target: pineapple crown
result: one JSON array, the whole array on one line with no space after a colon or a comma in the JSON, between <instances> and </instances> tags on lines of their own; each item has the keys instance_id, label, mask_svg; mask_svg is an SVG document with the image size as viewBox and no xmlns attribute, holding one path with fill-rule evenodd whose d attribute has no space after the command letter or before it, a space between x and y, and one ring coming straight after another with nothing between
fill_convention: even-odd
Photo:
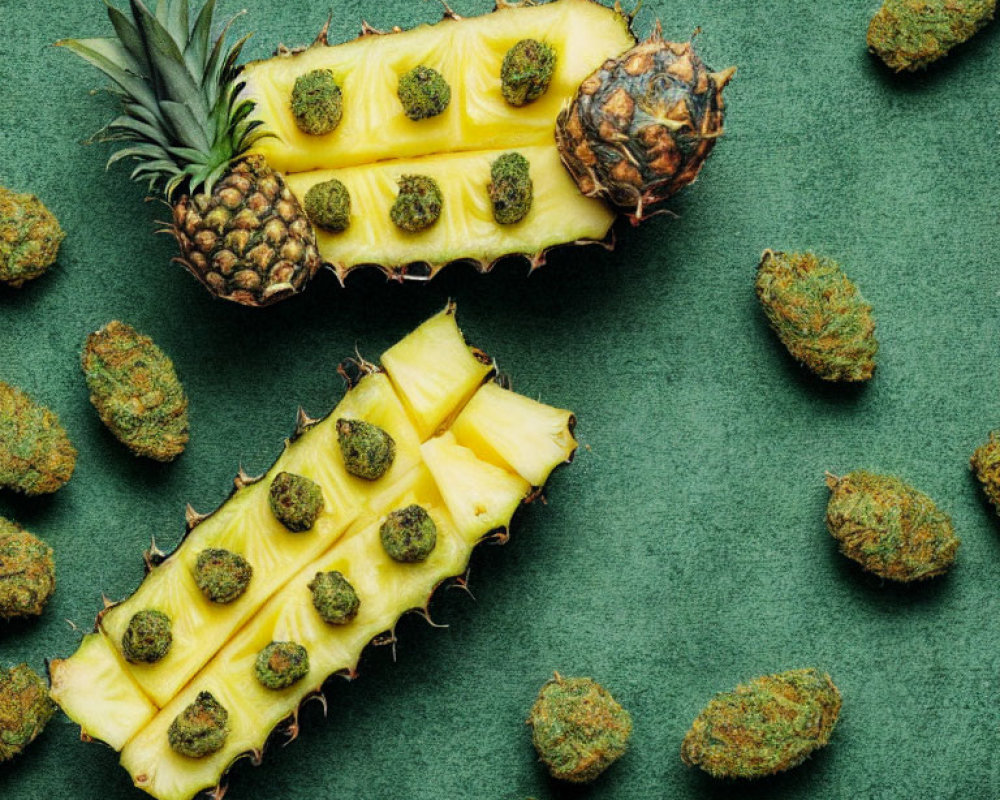
<instances>
[{"instance_id":1,"label":"pineapple crown","mask_svg":"<svg viewBox=\"0 0 1000 800\"><path fill-rule=\"evenodd\" d=\"M213 41L212 24L217 0L206 0L192 26L189 0L157 0L154 13L142 0L129 0L131 18L105 0L115 37L64 40L57 42L99 69L116 84L110 91L121 98L124 112L98 133L96 140L128 143L111 156L107 166L129 158L139 162L130 178L148 181L151 189L161 185L168 199L182 185L192 192L204 187L207 192L228 168L260 138L269 135L261 129L262 121L249 119L255 103L239 97L244 85L237 80L240 70L236 63L249 34L227 49L225 38L237 15L229 19Z\"/></svg>"}]
</instances>

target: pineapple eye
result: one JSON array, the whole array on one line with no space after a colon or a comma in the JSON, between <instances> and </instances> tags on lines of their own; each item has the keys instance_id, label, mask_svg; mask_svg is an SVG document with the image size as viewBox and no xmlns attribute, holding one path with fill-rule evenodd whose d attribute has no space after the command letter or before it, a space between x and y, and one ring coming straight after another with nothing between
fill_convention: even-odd
<instances>
[{"instance_id":1,"label":"pineapple eye","mask_svg":"<svg viewBox=\"0 0 1000 800\"><path fill-rule=\"evenodd\" d=\"M288 530L294 532L302 532L311 529L324 507L322 491L318 484L303 476L287 472L280 472L270 486L269 501L270 508L276 519Z\"/></svg>"},{"instance_id":2,"label":"pineapple eye","mask_svg":"<svg viewBox=\"0 0 1000 800\"><path fill-rule=\"evenodd\" d=\"M228 711L208 692L201 692L195 702L186 707L172 722L167 733L169 746L178 754L191 758L201 758L216 752L223 747L229 734Z\"/></svg>"},{"instance_id":3,"label":"pineapple eye","mask_svg":"<svg viewBox=\"0 0 1000 800\"><path fill-rule=\"evenodd\" d=\"M508 50L504 57L501 68L501 91L506 101L517 108L526 105L542 96L549 89L556 62L556 53L550 45L534 39L525 39L518 42Z\"/></svg>"},{"instance_id":4,"label":"pineapple eye","mask_svg":"<svg viewBox=\"0 0 1000 800\"><path fill-rule=\"evenodd\" d=\"M297 125L304 133L311 135L323 135L332 132L340 123L343 111L342 92L331 71L327 69L317 69L298 77L295 82L291 97L291 109Z\"/></svg>"},{"instance_id":5,"label":"pineapple eye","mask_svg":"<svg viewBox=\"0 0 1000 800\"><path fill-rule=\"evenodd\" d=\"M317 573L308 586L312 595L313 605L326 624L338 625L345 624L355 619L361 604L355 589L340 572L332 571Z\"/></svg>"},{"instance_id":6,"label":"pineapple eye","mask_svg":"<svg viewBox=\"0 0 1000 800\"><path fill-rule=\"evenodd\" d=\"M419 175L403 175L399 181L399 193L395 202L390 211L390 216L393 222L404 231L417 232L425 229L435 224L440 216L443 205L443 197L439 186L435 180L427 176Z\"/></svg>"},{"instance_id":7,"label":"pineapple eye","mask_svg":"<svg viewBox=\"0 0 1000 800\"><path fill-rule=\"evenodd\" d=\"M153 609L145 609L132 616L121 641L122 654L131 663L156 663L166 656L172 644L171 622L169 617L161 611Z\"/></svg>"},{"instance_id":8,"label":"pineapple eye","mask_svg":"<svg viewBox=\"0 0 1000 800\"><path fill-rule=\"evenodd\" d=\"M489 192L493 208L494 219L500 224L512 224L520 221L529 213L533 199L533 186L530 174L530 164L521 153L512 152L502 155L491 164L491 182L489 186Z\"/></svg>"},{"instance_id":9,"label":"pineapple eye","mask_svg":"<svg viewBox=\"0 0 1000 800\"><path fill-rule=\"evenodd\" d=\"M438 71L420 64L399 78L398 95L405 114L410 120L417 121L436 116L442 113L450 103L451 93L449 85Z\"/></svg>"},{"instance_id":10,"label":"pineapple eye","mask_svg":"<svg viewBox=\"0 0 1000 800\"><path fill-rule=\"evenodd\" d=\"M437 529L433 520L423 507L414 504L407 507L391 512L380 527L380 537L384 550L395 561L405 563L423 562L436 547Z\"/></svg>"},{"instance_id":11,"label":"pineapple eye","mask_svg":"<svg viewBox=\"0 0 1000 800\"><path fill-rule=\"evenodd\" d=\"M272 642L259 652L255 662L255 675L259 683L266 688L277 691L290 687L306 676L310 669L308 652L303 645L293 642Z\"/></svg>"},{"instance_id":12,"label":"pineapple eye","mask_svg":"<svg viewBox=\"0 0 1000 800\"><path fill-rule=\"evenodd\" d=\"M329 231L340 232L347 229L350 223L351 207L351 198L347 188L340 180L332 179L317 184L310 188L304 197L304 208L311 222L319 227Z\"/></svg>"},{"instance_id":13,"label":"pineapple eye","mask_svg":"<svg viewBox=\"0 0 1000 800\"><path fill-rule=\"evenodd\" d=\"M246 590L252 577L253 570L250 564L240 555L224 549L211 548L201 551L197 559L194 573L195 583L209 601L221 604L227 604L239 598Z\"/></svg>"}]
</instances>

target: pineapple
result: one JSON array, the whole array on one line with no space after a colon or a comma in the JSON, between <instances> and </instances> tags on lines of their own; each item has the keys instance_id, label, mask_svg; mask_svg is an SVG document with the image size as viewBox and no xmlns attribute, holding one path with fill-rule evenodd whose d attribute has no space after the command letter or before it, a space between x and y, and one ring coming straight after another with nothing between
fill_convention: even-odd
<instances>
[{"instance_id":1,"label":"pineapple","mask_svg":"<svg viewBox=\"0 0 1000 800\"><path fill-rule=\"evenodd\" d=\"M236 757L249 753L258 758L270 733L286 719L295 735L297 708L304 699L321 692L324 681L335 672L354 676L362 650L373 640L390 641L397 620L405 611L426 609L436 586L464 573L473 547L487 537L504 540L513 512L536 495L553 468L573 457L573 415L500 388L492 379L493 361L464 342L451 305L383 354L382 368L360 361L361 376L330 415L319 421L300 416L296 431L271 469L257 480L240 474L233 495L209 517L189 512L190 531L173 554L147 553L148 575L132 597L101 612L96 632L86 637L74 656L50 663L53 697L89 738L99 738L121 752L121 762L138 786L160 800L182 800L217 784ZM197 587L192 574L199 554L210 547L240 554L254 569L244 594L230 603L210 603ZM277 521L269 503L269 485L281 472L304 476L320 487L324 501L309 530L289 530ZM379 428L392 438L391 464L380 477L358 477L347 472L340 440L344 420L357 420ZM429 555L410 564L395 560L381 539L389 512L418 505L437 534ZM225 709L225 733L217 749L195 758L172 749L172 735L187 708L205 708L210 696L213 710ZM130 661L123 639L135 614L152 608L169 618L171 635L164 656L150 663ZM292 683L277 691L266 687L255 674L260 652L276 641L288 643L308 656ZM349 585L357 600L351 614L331 623L313 593L317 575L334 573Z\"/></svg>"},{"instance_id":2,"label":"pineapple","mask_svg":"<svg viewBox=\"0 0 1000 800\"><path fill-rule=\"evenodd\" d=\"M222 36L208 49L207 29L215 2L209 2L190 27L188 0L159 0L155 15L140 2L132 3L134 22L108 7L119 38L62 42L106 72L126 96L125 114L109 126L109 137L137 141L111 158L141 160L134 176L164 182L168 197L183 187L190 193L175 201L173 228L181 247L181 261L216 295L250 305L265 305L299 291L323 261L343 280L353 268L372 263L394 278L429 278L450 261L468 260L485 272L501 257L517 253L538 267L549 248L566 243L606 242L619 212L641 220L645 208L693 180L722 130L722 90L732 73L710 74L687 46L653 41L675 55L648 57L651 44L637 45L626 14L591 0L554 0L545 4L499 2L493 13L464 20L449 10L438 24L383 33L366 26L357 40L330 47L325 28L312 46L237 67L242 41L221 58ZM515 212L495 206L493 168L505 157L528 165ZM559 112L582 93L597 100L594 114L566 117ZM433 201L414 210L407 189L417 184ZM618 114L623 101L633 110Z\"/></svg>"}]
</instances>

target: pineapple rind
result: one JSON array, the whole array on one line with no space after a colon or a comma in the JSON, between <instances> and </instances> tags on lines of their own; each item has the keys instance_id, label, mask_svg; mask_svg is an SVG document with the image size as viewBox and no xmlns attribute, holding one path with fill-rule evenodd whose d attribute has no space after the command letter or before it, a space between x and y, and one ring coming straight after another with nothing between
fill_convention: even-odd
<instances>
[{"instance_id":1,"label":"pineapple rind","mask_svg":"<svg viewBox=\"0 0 1000 800\"><path fill-rule=\"evenodd\" d=\"M104 741L117 751L125 745L130 732L144 727L155 716L157 709L130 676L119 657L106 638L97 632L85 636L76 652L70 658L54 660L49 663L50 693L69 718L80 725L83 736Z\"/></svg>"},{"instance_id":2,"label":"pineapple rind","mask_svg":"<svg viewBox=\"0 0 1000 800\"><path fill-rule=\"evenodd\" d=\"M549 406L499 386L495 383L486 383L464 408L450 428L459 443L473 450L480 459L516 472L533 486L543 486L556 465L570 460L578 445L572 434L573 415L570 411Z\"/></svg>"},{"instance_id":3,"label":"pineapple rind","mask_svg":"<svg viewBox=\"0 0 1000 800\"><path fill-rule=\"evenodd\" d=\"M636 44L625 15L590 0L557 0L547 4L500 7L491 14L459 20L447 18L435 25L384 35L365 35L353 41L331 47L320 44L293 54L288 53L247 65L241 77L246 83L244 94L258 103L254 113L277 137L260 140L255 147L276 170L291 173L364 164L395 158L409 158L435 153L520 147L551 142L558 111L573 97L581 82L607 58L615 57ZM534 103L513 109L502 97L499 74L504 55L520 38L542 39L557 51L557 65L549 90ZM343 89L344 115L339 127L326 136L311 136L299 130L291 113L289 98L296 78L312 69L330 69ZM399 76L420 63L440 71L450 85L453 97L447 110L435 118L413 122L404 115L396 93Z\"/></svg>"}]
</instances>

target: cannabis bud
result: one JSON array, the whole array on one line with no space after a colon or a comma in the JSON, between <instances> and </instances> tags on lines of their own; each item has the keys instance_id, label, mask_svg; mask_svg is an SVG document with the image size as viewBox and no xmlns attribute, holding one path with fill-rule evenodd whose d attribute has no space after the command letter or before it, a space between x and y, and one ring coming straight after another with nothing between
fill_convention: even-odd
<instances>
[{"instance_id":1,"label":"cannabis bud","mask_svg":"<svg viewBox=\"0 0 1000 800\"><path fill-rule=\"evenodd\" d=\"M398 85L398 96L407 117L413 121L417 121L439 115L446 109L450 102L451 92L449 85L438 71L423 65L419 65L400 77Z\"/></svg>"},{"instance_id":2,"label":"cannabis bud","mask_svg":"<svg viewBox=\"0 0 1000 800\"><path fill-rule=\"evenodd\" d=\"M25 282L39 277L55 262L61 242L65 235L55 217L36 196L25 194L17 194L0 186L0 282L18 288Z\"/></svg>"},{"instance_id":3,"label":"cannabis bud","mask_svg":"<svg viewBox=\"0 0 1000 800\"><path fill-rule=\"evenodd\" d=\"M305 647L295 642L272 642L259 652L255 662L255 674L259 683L266 688L273 690L280 690L290 687L307 675L310 669L308 653Z\"/></svg>"},{"instance_id":4,"label":"cannabis bud","mask_svg":"<svg viewBox=\"0 0 1000 800\"><path fill-rule=\"evenodd\" d=\"M55 705L51 700L44 680L24 663L7 670L0 669L0 763L12 759L23 751L42 731L55 712Z\"/></svg>"},{"instance_id":5,"label":"cannabis bud","mask_svg":"<svg viewBox=\"0 0 1000 800\"><path fill-rule=\"evenodd\" d=\"M308 586L312 595L313 605L324 622L335 625L347 624L356 617L361 604L355 589L339 571L317 573Z\"/></svg>"},{"instance_id":6,"label":"cannabis bud","mask_svg":"<svg viewBox=\"0 0 1000 800\"><path fill-rule=\"evenodd\" d=\"M295 82L291 97L291 111L300 130L309 135L325 135L336 129L342 118L342 92L331 71L327 69L316 69L298 77Z\"/></svg>"},{"instance_id":7,"label":"cannabis bud","mask_svg":"<svg viewBox=\"0 0 1000 800\"><path fill-rule=\"evenodd\" d=\"M437 529L433 520L424 508L415 504L390 512L380 527L380 537L384 550L393 560L404 563L412 563L424 561L435 548L437 539Z\"/></svg>"},{"instance_id":8,"label":"cannabis bud","mask_svg":"<svg viewBox=\"0 0 1000 800\"><path fill-rule=\"evenodd\" d=\"M756 281L756 291L771 326L792 356L823 380L856 382L869 380L874 372L878 344L875 338L875 326L870 307L836 262L810 253L791 254L767 250L763 255Z\"/></svg>"},{"instance_id":9,"label":"cannabis bud","mask_svg":"<svg viewBox=\"0 0 1000 800\"><path fill-rule=\"evenodd\" d=\"M131 663L156 663L166 656L172 644L171 620L165 613L154 609L146 609L138 612L132 616L122 637L121 647L124 657Z\"/></svg>"},{"instance_id":10,"label":"cannabis bud","mask_svg":"<svg viewBox=\"0 0 1000 800\"><path fill-rule=\"evenodd\" d=\"M829 532L839 542L841 552L870 572L887 579L903 582L927 579L944 573L953 564L960 541L954 533L950 518L928 497L894 476L855 471L841 478L828 475L827 484L832 493L827 507L826 522Z\"/></svg>"},{"instance_id":11,"label":"cannabis bud","mask_svg":"<svg viewBox=\"0 0 1000 800\"><path fill-rule=\"evenodd\" d=\"M40 615L55 587L55 568L51 548L39 539L16 524L0 517L0 618L7 619Z\"/></svg>"},{"instance_id":12,"label":"cannabis bud","mask_svg":"<svg viewBox=\"0 0 1000 800\"><path fill-rule=\"evenodd\" d=\"M0 488L7 488L31 496L54 492L69 480L73 472L77 454L57 416L47 408L35 403L25 392L0 381Z\"/></svg>"},{"instance_id":13,"label":"cannabis bud","mask_svg":"<svg viewBox=\"0 0 1000 800\"><path fill-rule=\"evenodd\" d=\"M216 752L224 746L229 733L228 712L214 697L210 692L203 691L197 696L196 701L185 708L173 721L168 730L168 741L171 748L180 755L192 758L200 758Z\"/></svg>"},{"instance_id":14,"label":"cannabis bud","mask_svg":"<svg viewBox=\"0 0 1000 800\"><path fill-rule=\"evenodd\" d=\"M271 485L269 493L269 503L272 513L290 532L303 532L311 529L324 507L324 500L320 486L308 478L290 472L281 472L275 478Z\"/></svg>"},{"instance_id":15,"label":"cannabis bud","mask_svg":"<svg viewBox=\"0 0 1000 800\"><path fill-rule=\"evenodd\" d=\"M918 70L945 56L954 47L966 41L993 19L997 0L886 0L872 19L867 34L868 48L881 58L887 66L897 72Z\"/></svg>"},{"instance_id":16,"label":"cannabis bud","mask_svg":"<svg viewBox=\"0 0 1000 800\"><path fill-rule=\"evenodd\" d=\"M135 454L163 462L171 461L183 451L188 439L188 401L171 361L149 337L138 333L134 328L118 321L113 321L88 337L82 356L82 366L90 393L90 399L102 421L116 437Z\"/></svg>"},{"instance_id":17,"label":"cannabis bud","mask_svg":"<svg viewBox=\"0 0 1000 800\"><path fill-rule=\"evenodd\" d=\"M532 39L525 39L518 42L508 50L504 57L501 68L501 91L506 101L516 107L521 107L536 100L548 90L556 64L556 54L552 47L545 43Z\"/></svg>"},{"instance_id":18,"label":"cannabis bud","mask_svg":"<svg viewBox=\"0 0 1000 800\"><path fill-rule=\"evenodd\" d=\"M351 200L349 192L344 183L336 178L313 185L307 192L304 199L304 206L306 213L313 224L325 230L333 232L340 232L349 228L351 211Z\"/></svg>"},{"instance_id":19,"label":"cannabis bud","mask_svg":"<svg viewBox=\"0 0 1000 800\"><path fill-rule=\"evenodd\" d=\"M396 445L392 437L380 427L361 420L337 419L336 425L339 443L346 471L352 475L369 480L375 480L383 476L391 466L395 456Z\"/></svg>"},{"instance_id":20,"label":"cannabis bud","mask_svg":"<svg viewBox=\"0 0 1000 800\"><path fill-rule=\"evenodd\" d=\"M530 175L530 166L528 161L521 153L511 152L498 157L491 165L491 182L488 187L492 205L494 218L498 224L511 224L521 221L529 212L533 199L533 185Z\"/></svg>"},{"instance_id":21,"label":"cannabis bud","mask_svg":"<svg viewBox=\"0 0 1000 800\"><path fill-rule=\"evenodd\" d=\"M984 493L1000 514L1000 431L992 431L987 442L980 446L971 457L970 464L982 486Z\"/></svg>"},{"instance_id":22,"label":"cannabis bud","mask_svg":"<svg viewBox=\"0 0 1000 800\"><path fill-rule=\"evenodd\" d=\"M527 721L532 728L532 737L537 753L553 777L574 783L586 783L594 780L625 753L632 728L631 716L613 698L605 688L590 678L564 678L556 672L554 677L541 688Z\"/></svg>"},{"instance_id":23,"label":"cannabis bud","mask_svg":"<svg viewBox=\"0 0 1000 800\"><path fill-rule=\"evenodd\" d=\"M801 669L757 678L730 691L717 694L695 720L682 742L681 759L687 766L698 766L713 777L753 779L772 775L798 766L813 752L827 744L835 727L841 706L841 697L829 676L814 669Z\"/></svg>"},{"instance_id":24,"label":"cannabis bud","mask_svg":"<svg viewBox=\"0 0 1000 800\"><path fill-rule=\"evenodd\" d=\"M207 599L214 603L225 604L231 603L243 595L248 586L253 574L252 566L240 555L221 548L208 548L199 552L194 571L195 583Z\"/></svg>"},{"instance_id":25,"label":"cannabis bud","mask_svg":"<svg viewBox=\"0 0 1000 800\"><path fill-rule=\"evenodd\" d=\"M398 180L399 192L397 198L390 210L390 217L396 226L407 232L419 232L435 224L439 218L443 207L443 197L438 183L432 178L422 175L404 175Z\"/></svg>"}]
</instances>

